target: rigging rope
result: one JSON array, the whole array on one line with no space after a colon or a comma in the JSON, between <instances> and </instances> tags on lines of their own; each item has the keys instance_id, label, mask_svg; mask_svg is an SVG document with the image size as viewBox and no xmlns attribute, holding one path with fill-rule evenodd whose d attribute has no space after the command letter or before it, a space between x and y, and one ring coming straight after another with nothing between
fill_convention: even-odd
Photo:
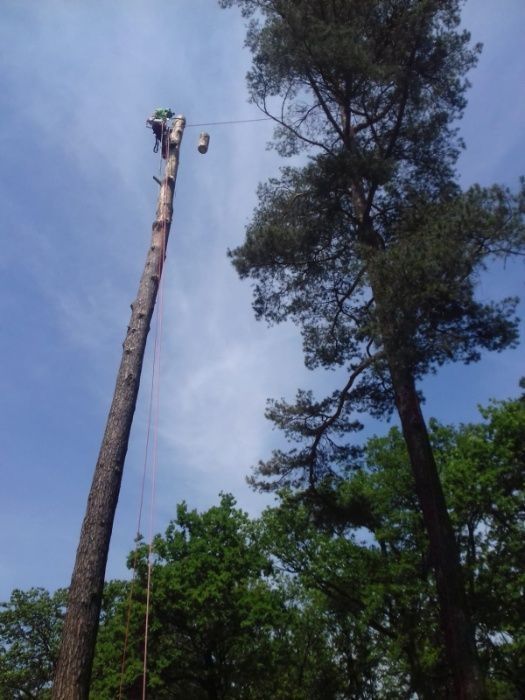
<instances>
[{"instance_id":1,"label":"rigging rope","mask_svg":"<svg viewBox=\"0 0 525 700\"><path fill-rule=\"evenodd\" d=\"M187 124L185 128L199 127L206 126L224 125L229 124L239 124L244 123L265 121L274 120L270 117L263 117L265 118L246 119L240 120L220 121L205 123Z\"/></svg>"},{"instance_id":2,"label":"rigging rope","mask_svg":"<svg viewBox=\"0 0 525 700\"><path fill-rule=\"evenodd\" d=\"M159 170L158 175L160 179L162 172L163 151L164 151L163 145L164 137L164 128L165 126L163 122L161 133L161 146L160 151L159 166Z\"/></svg>"}]
</instances>

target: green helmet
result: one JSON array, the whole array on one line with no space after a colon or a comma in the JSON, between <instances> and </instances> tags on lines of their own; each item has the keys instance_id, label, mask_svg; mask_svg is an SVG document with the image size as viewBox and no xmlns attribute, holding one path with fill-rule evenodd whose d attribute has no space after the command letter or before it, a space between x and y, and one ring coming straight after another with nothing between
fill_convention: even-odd
<instances>
[{"instance_id":1,"label":"green helmet","mask_svg":"<svg viewBox=\"0 0 525 700\"><path fill-rule=\"evenodd\" d=\"M155 119L160 119L164 121L165 120L172 118L174 116L174 112L169 108L157 108L153 113L152 117Z\"/></svg>"}]
</instances>

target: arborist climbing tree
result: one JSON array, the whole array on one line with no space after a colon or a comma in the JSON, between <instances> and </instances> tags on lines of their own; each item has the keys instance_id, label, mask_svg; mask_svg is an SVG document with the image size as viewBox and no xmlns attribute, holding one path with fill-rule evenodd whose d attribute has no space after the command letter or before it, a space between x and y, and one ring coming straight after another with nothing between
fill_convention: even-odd
<instances>
[{"instance_id":1,"label":"arborist climbing tree","mask_svg":"<svg viewBox=\"0 0 525 700\"><path fill-rule=\"evenodd\" d=\"M170 125L167 121L173 117L171 110L157 110L152 117L155 128L161 123L166 145L166 164L164 177L160 185L156 214L146 261L123 347L123 353L113 398L93 478L68 596L68 605L52 694L53 700L87 700L100 611L106 564L113 523L140 381L146 343L164 264L173 211L173 198L179 161L180 146L185 124L184 116L176 116Z\"/></svg>"},{"instance_id":2,"label":"arborist climbing tree","mask_svg":"<svg viewBox=\"0 0 525 700\"><path fill-rule=\"evenodd\" d=\"M168 121L174 117L174 112L168 108L157 108L147 120L146 124L152 129L155 136L155 142L153 150L156 154L159 149L159 144L162 144L162 151L161 151L163 158L167 158L168 150Z\"/></svg>"}]
</instances>

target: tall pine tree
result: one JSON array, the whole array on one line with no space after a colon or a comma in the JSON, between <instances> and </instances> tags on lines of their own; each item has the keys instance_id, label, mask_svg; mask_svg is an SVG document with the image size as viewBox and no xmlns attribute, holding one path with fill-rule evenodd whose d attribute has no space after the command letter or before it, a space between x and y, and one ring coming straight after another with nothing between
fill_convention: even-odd
<instances>
[{"instance_id":1,"label":"tall pine tree","mask_svg":"<svg viewBox=\"0 0 525 700\"><path fill-rule=\"evenodd\" d=\"M454 167L462 145L455 124L465 107L466 73L475 65L480 46L471 47L469 33L459 29L461 0L220 0L223 6L238 5L249 22L246 42L254 58L247 80L252 101L277 122L274 145L283 157L309 153L304 166L287 168L259 189L259 201L244 244L231 253L240 276L253 278L256 316L276 323L290 318L301 327L307 367L345 367L348 371L345 385L323 400L315 400L310 392L300 391L294 404L273 401L267 413L295 445L289 452L276 451L268 462L260 464L251 483L265 490L288 484L314 499L320 484L338 477L350 467L354 448L349 434L360 426L354 415L362 411L382 417L397 408L411 463L416 492L427 532L437 587L445 645L458 698L482 698L484 693L456 543L420 404L417 381L446 361L477 361L481 349L500 350L518 342L514 299L484 304L475 298L476 277L489 258L524 251L524 193L515 196L502 187L460 189Z\"/></svg>"}]
</instances>

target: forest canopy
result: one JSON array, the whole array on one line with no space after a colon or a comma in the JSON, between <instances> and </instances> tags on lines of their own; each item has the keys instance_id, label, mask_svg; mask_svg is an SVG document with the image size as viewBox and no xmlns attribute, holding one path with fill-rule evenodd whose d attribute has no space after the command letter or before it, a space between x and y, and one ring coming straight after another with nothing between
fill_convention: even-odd
<instances>
[{"instance_id":1,"label":"forest canopy","mask_svg":"<svg viewBox=\"0 0 525 700\"><path fill-rule=\"evenodd\" d=\"M266 509L259 519L249 518L226 493L217 505L199 514L182 503L165 533L155 538L150 629L148 692L154 698L206 699L261 698L304 699L450 697L452 683L437 614L435 580L429 558L428 541L416 499L405 444L397 427L384 436L368 440L354 477L328 493L336 517L328 521L285 490L276 507ZM481 422L454 427L431 420L430 431L458 543L483 668L491 698L515 698L524 692L525 619L524 596L525 523L524 490L525 401L521 399L492 403L481 411ZM6 700L23 697L48 698L63 617L66 591L52 593L37 588L26 591L16 590L0 608L0 696ZM140 697L147 569L144 543L128 559L129 566L136 561L136 580L106 582L90 698L118 697L121 684L125 698ZM128 637L123 673L122 662L127 628Z\"/></svg>"}]
</instances>

